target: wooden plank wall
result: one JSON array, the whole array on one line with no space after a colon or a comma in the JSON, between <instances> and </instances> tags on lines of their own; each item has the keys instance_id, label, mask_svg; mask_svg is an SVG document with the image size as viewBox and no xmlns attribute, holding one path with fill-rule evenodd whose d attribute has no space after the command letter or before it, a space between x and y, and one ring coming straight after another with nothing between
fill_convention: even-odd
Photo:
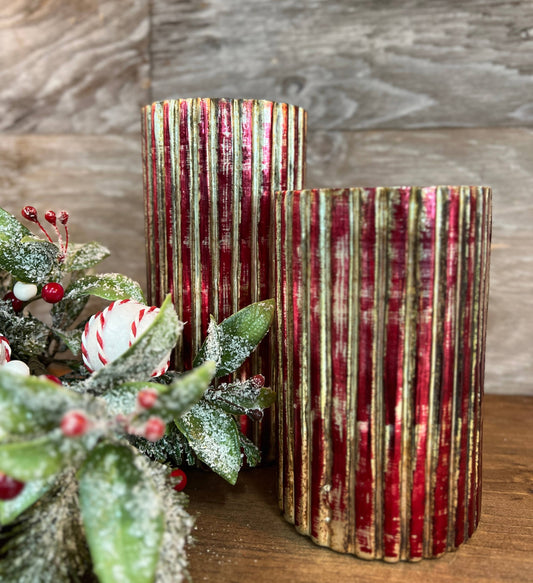
<instances>
[{"instance_id":1,"label":"wooden plank wall","mask_svg":"<svg viewBox=\"0 0 533 583\"><path fill-rule=\"evenodd\" d=\"M309 113L308 186L331 186L410 184L488 184L494 187L494 228L486 386L488 392L533 394L533 58L533 2L486 0L129 0L12 0L0 3L0 204L16 214L23 204L71 210L74 239L81 241L96 239L108 244L114 254L103 266L145 281L139 118L139 107L154 100L183 96L255 97L286 101L305 106Z\"/></svg>"}]
</instances>

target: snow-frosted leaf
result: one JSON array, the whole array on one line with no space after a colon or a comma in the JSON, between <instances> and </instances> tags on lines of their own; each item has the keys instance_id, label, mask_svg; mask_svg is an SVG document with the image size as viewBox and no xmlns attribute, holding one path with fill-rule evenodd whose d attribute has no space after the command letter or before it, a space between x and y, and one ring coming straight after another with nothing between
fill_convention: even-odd
<instances>
[{"instance_id":1,"label":"snow-frosted leaf","mask_svg":"<svg viewBox=\"0 0 533 583\"><path fill-rule=\"evenodd\" d=\"M63 331L58 329L53 329L54 334L62 340L73 355L77 355L81 349L81 342L83 330L77 329L67 331Z\"/></svg>"},{"instance_id":2,"label":"snow-frosted leaf","mask_svg":"<svg viewBox=\"0 0 533 583\"><path fill-rule=\"evenodd\" d=\"M256 419L262 418L262 411L272 405L276 399L276 393L269 388L265 387L257 387L252 378L245 381L240 381L233 383L220 385L217 389L213 389L206 393L206 399L229 413L236 415L246 414Z\"/></svg>"},{"instance_id":3,"label":"snow-frosted leaf","mask_svg":"<svg viewBox=\"0 0 533 583\"><path fill-rule=\"evenodd\" d=\"M100 394L116 385L129 382L144 381L150 378L152 372L175 345L183 328L183 323L178 320L170 295L168 295L151 325L143 332L126 352L93 374L85 383L85 387L94 393Z\"/></svg>"},{"instance_id":4,"label":"snow-frosted leaf","mask_svg":"<svg viewBox=\"0 0 533 583\"><path fill-rule=\"evenodd\" d=\"M17 240L0 233L0 268L7 270L16 278L25 282L40 284L56 278L59 272L59 265L58 261L59 249L53 244L30 235Z\"/></svg>"},{"instance_id":5,"label":"snow-frosted leaf","mask_svg":"<svg viewBox=\"0 0 533 583\"><path fill-rule=\"evenodd\" d=\"M207 464L210 468L232 484L236 483L242 460L240 448L239 431L233 417L203 401L199 401L191 410L176 421L176 425L185 436L200 460Z\"/></svg>"},{"instance_id":6,"label":"snow-frosted leaf","mask_svg":"<svg viewBox=\"0 0 533 583\"><path fill-rule=\"evenodd\" d=\"M21 481L26 481L42 479L53 475L82 455L86 448L86 441L82 438L65 438L59 429L46 435L32 440L11 442L0 444L0 471Z\"/></svg>"},{"instance_id":7,"label":"snow-frosted leaf","mask_svg":"<svg viewBox=\"0 0 533 583\"><path fill-rule=\"evenodd\" d=\"M82 516L95 572L102 583L149 583L153 581L159 557L164 527L164 515L161 501L148 474L137 467L133 453L128 447L116 444L102 443L89 454L80 471L79 487Z\"/></svg>"},{"instance_id":8,"label":"snow-frosted leaf","mask_svg":"<svg viewBox=\"0 0 533 583\"><path fill-rule=\"evenodd\" d=\"M150 415L160 415L163 419L178 418L198 402L208 387L215 374L216 366L213 361L207 361L200 366L186 373L170 385L160 385L162 390L154 406L150 411Z\"/></svg>"},{"instance_id":9,"label":"snow-frosted leaf","mask_svg":"<svg viewBox=\"0 0 533 583\"><path fill-rule=\"evenodd\" d=\"M250 305L234 314L216 326L211 325L206 339L199 351L194 361L194 367L209 359L213 359L217 364L217 377L222 377L236 370L246 359L267 333L273 319L275 310L275 300L266 300Z\"/></svg>"},{"instance_id":10,"label":"snow-frosted leaf","mask_svg":"<svg viewBox=\"0 0 533 583\"><path fill-rule=\"evenodd\" d=\"M21 357L29 357L33 355L40 356L47 348L50 334L50 330L48 326L36 318L30 315L20 315L14 314L4 307L0 305L0 319L2 322L1 332L9 339L11 347L14 353Z\"/></svg>"},{"instance_id":11,"label":"snow-frosted leaf","mask_svg":"<svg viewBox=\"0 0 533 583\"><path fill-rule=\"evenodd\" d=\"M14 240L19 240L26 236L30 236L32 232L28 229L12 215L0 207L0 237L2 237Z\"/></svg>"},{"instance_id":12,"label":"snow-frosted leaf","mask_svg":"<svg viewBox=\"0 0 533 583\"><path fill-rule=\"evenodd\" d=\"M61 418L65 411L76 407L83 401L83 397L56 384L45 378L17 374L4 370L0 370L0 438L4 438L8 435L15 435L32 434L53 429L58 426Z\"/></svg>"},{"instance_id":13,"label":"snow-frosted leaf","mask_svg":"<svg viewBox=\"0 0 533 583\"><path fill-rule=\"evenodd\" d=\"M256 467L260 463L261 459L261 453L257 446L243 434L239 433L240 442L249 467Z\"/></svg>"},{"instance_id":14,"label":"snow-frosted leaf","mask_svg":"<svg viewBox=\"0 0 533 583\"><path fill-rule=\"evenodd\" d=\"M0 502L0 525L6 525L12 522L18 516L32 505L46 493L53 484L53 480L37 480L26 482L23 490L18 496L11 500Z\"/></svg>"},{"instance_id":15,"label":"snow-frosted leaf","mask_svg":"<svg viewBox=\"0 0 533 583\"><path fill-rule=\"evenodd\" d=\"M69 272L87 269L101 262L110 255L109 249L97 242L93 241L80 245L72 244L70 245L65 265L65 270Z\"/></svg>"},{"instance_id":16,"label":"snow-frosted leaf","mask_svg":"<svg viewBox=\"0 0 533 583\"><path fill-rule=\"evenodd\" d=\"M141 288L138 283L124 275L115 273L110 273L106 274L88 275L75 280L66 290L65 295L65 299L74 299L90 295L93 295L111 301L126 299L130 299L142 303L146 302Z\"/></svg>"}]
</instances>

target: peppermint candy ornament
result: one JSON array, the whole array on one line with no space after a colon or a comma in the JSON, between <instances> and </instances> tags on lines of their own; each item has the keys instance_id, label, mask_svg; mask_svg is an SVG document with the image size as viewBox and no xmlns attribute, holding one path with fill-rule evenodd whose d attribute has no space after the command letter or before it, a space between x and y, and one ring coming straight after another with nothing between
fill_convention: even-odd
<instances>
[{"instance_id":1,"label":"peppermint candy ornament","mask_svg":"<svg viewBox=\"0 0 533 583\"><path fill-rule=\"evenodd\" d=\"M11 355L11 348L7 339L7 338L0 333L0 367L10 361Z\"/></svg>"},{"instance_id":2,"label":"peppermint candy ornament","mask_svg":"<svg viewBox=\"0 0 533 583\"><path fill-rule=\"evenodd\" d=\"M159 308L147 306L132 300L120 300L112 303L104 310L92 316L86 325L82 338L81 352L84 364L90 372L97 371L123 354L151 324L159 312ZM151 376L155 377L164 374L169 367L170 350L161 363L156 367Z\"/></svg>"}]
</instances>

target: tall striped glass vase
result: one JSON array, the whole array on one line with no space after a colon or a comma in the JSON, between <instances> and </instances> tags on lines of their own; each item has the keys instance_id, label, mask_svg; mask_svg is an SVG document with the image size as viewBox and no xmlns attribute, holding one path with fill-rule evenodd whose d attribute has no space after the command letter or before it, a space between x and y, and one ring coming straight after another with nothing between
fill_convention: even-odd
<instances>
[{"instance_id":1,"label":"tall striped glass vase","mask_svg":"<svg viewBox=\"0 0 533 583\"><path fill-rule=\"evenodd\" d=\"M491 224L491 192L487 187L419 187L291 191L276 195L276 297L279 308L276 329L280 435L279 500L286 519L319 544L366 559L409 560L436 557L463 544L473 533L480 519L482 406Z\"/></svg>"},{"instance_id":2,"label":"tall striped glass vase","mask_svg":"<svg viewBox=\"0 0 533 583\"><path fill-rule=\"evenodd\" d=\"M171 293L179 316L186 323L181 344L176 353L177 370L190 368L194 355L205 337L211 314L218 322L251 303L273 297L271 265L271 220L275 190L303 188L305 162L306 112L297 106L263 100L191 98L156 102L142 110L142 127L148 291L149 303L159 306L167 293ZM271 434L275 426L268 411L262 423L250 424L245 430L263 450L263 459L272 458L276 452ZM268 341L264 341L240 375L264 373L269 384L270 356Z\"/></svg>"}]
</instances>

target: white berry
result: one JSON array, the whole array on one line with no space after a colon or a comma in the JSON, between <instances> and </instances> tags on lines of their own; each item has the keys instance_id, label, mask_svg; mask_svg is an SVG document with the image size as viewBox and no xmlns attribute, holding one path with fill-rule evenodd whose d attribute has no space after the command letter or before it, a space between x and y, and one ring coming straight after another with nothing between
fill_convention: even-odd
<instances>
[{"instance_id":1,"label":"white berry","mask_svg":"<svg viewBox=\"0 0 533 583\"><path fill-rule=\"evenodd\" d=\"M38 292L38 289L36 285L22 282L18 281L20 282L16 282L13 288L13 293L18 300L24 301L28 301L36 296Z\"/></svg>"},{"instance_id":2,"label":"white berry","mask_svg":"<svg viewBox=\"0 0 533 583\"><path fill-rule=\"evenodd\" d=\"M26 376L30 376L30 370L28 366L23 362L19 360L11 360L3 365L1 368L10 372Z\"/></svg>"},{"instance_id":3,"label":"white berry","mask_svg":"<svg viewBox=\"0 0 533 583\"><path fill-rule=\"evenodd\" d=\"M92 372L96 371L121 356L152 323L159 312L159 308L147 306L131 300L122 300L111 303L105 310L92 316L87 324L82 337L82 356L85 366ZM153 371L151 376L159 376L165 373L169 365L170 351Z\"/></svg>"}]
</instances>

